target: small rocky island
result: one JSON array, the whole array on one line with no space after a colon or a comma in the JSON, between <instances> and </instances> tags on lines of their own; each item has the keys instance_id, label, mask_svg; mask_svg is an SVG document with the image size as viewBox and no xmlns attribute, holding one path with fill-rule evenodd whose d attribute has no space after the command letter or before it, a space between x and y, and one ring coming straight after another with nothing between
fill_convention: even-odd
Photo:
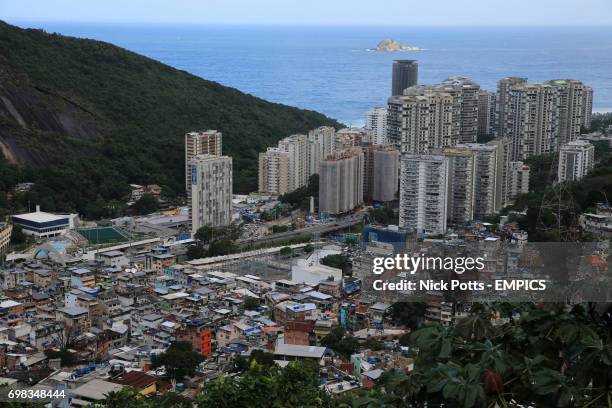
<instances>
[{"instance_id":1,"label":"small rocky island","mask_svg":"<svg viewBox=\"0 0 612 408\"><path fill-rule=\"evenodd\" d=\"M375 51L386 52L411 51L416 51L420 50L417 46L405 45L395 40L391 39L386 39L380 42L379 42L377 46L371 50Z\"/></svg>"}]
</instances>

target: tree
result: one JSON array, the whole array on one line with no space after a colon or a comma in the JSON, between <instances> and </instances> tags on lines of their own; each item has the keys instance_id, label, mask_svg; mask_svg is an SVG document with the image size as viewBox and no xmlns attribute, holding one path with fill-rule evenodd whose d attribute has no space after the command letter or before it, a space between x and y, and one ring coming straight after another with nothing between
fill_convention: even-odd
<instances>
[{"instance_id":1,"label":"tree","mask_svg":"<svg viewBox=\"0 0 612 408\"><path fill-rule=\"evenodd\" d=\"M143 196L132 205L132 209L135 214L142 215L149 214L155 212L159 209L159 203L156 197L150 194L143 194Z\"/></svg>"},{"instance_id":2,"label":"tree","mask_svg":"<svg viewBox=\"0 0 612 408\"><path fill-rule=\"evenodd\" d=\"M344 274L349 274L351 266L350 260L347 256L340 254L336 254L332 255L328 255L321 259L320 263L324 265L342 270Z\"/></svg>"},{"instance_id":3,"label":"tree","mask_svg":"<svg viewBox=\"0 0 612 408\"><path fill-rule=\"evenodd\" d=\"M272 228L272 233L280 233L285 232L289 230L289 226L285 225L273 225Z\"/></svg>"},{"instance_id":4,"label":"tree","mask_svg":"<svg viewBox=\"0 0 612 408\"><path fill-rule=\"evenodd\" d=\"M221 377L207 384L202 393L196 398L195 403L201 407L291 407L324 407L330 405L330 399L319 386L319 368L316 364L308 362L291 362L284 369L272 364L261 364L253 358L248 369L238 377Z\"/></svg>"},{"instance_id":5,"label":"tree","mask_svg":"<svg viewBox=\"0 0 612 408\"><path fill-rule=\"evenodd\" d=\"M279 198L281 202L289 204L294 208L300 208L304 210L308 210L310 206L310 196L317 198L318 197L319 183L319 178L318 174L312 174L309 179L307 186L302 187L290 192L283 195Z\"/></svg>"},{"instance_id":6,"label":"tree","mask_svg":"<svg viewBox=\"0 0 612 408\"><path fill-rule=\"evenodd\" d=\"M280 256L283 257L288 257L292 255L292 248L288 247L283 247L279 252Z\"/></svg>"},{"instance_id":7,"label":"tree","mask_svg":"<svg viewBox=\"0 0 612 408\"><path fill-rule=\"evenodd\" d=\"M60 363L62 367L72 367L78 363L78 359L76 354L70 351L66 348L61 348L63 349L57 350L50 349L45 351L45 355L50 359L54 359L58 358L60 359Z\"/></svg>"},{"instance_id":8,"label":"tree","mask_svg":"<svg viewBox=\"0 0 612 408\"><path fill-rule=\"evenodd\" d=\"M386 348L383 342L369 338L362 345L364 349L368 349L374 351L380 351L385 349Z\"/></svg>"},{"instance_id":9,"label":"tree","mask_svg":"<svg viewBox=\"0 0 612 408\"><path fill-rule=\"evenodd\" d=\"M392 305L391 310L391 317L395 323L405 326L413 330L419 327L424 319L426 308L426 304L422 302L397 302Z\"/></svg>"},{"instance_id":10,"label":"tree","mask_svg":"<svg viewBox=\"0 0 612 408\"><path fill-rule=\"evenodd\" d=\"M118 391L113 391L106 395L106 398L102 406L109 408L122 408L126 407L133 408L149 408L153 406L150 401L146 399L135 389L126 387Z\"/></svg>"},{"instance_id":11,"label":"tree","mask_svg":"<svg viewBox=\"0 0 612 408\"><path fill-rule=\"evenodd\" d=\"M359 341L354 337L346 334L345 330L342 327L338 326L329 331L331 332L321 339L321 343L322 345L331 349L346 358L350 358L351 355L356 353L360 349Z\"/></svg>"},{"instance_id":12,"label":"tree","mask_svg":"<svg viewBox=\"0 0 612 408\"><path fill-rule=\"evenodd\" d=\"M189 260L198 259L205 257L207 253L206 249L201 245L197 244L192 244L194 245L190 245L187 249L187 257Z\"/></svg>"},{"instance_id":13,"label":"tree","mask_svg":"<svg viewBox=\"0 0 612 408\"><path fill-rule=\"evenodd\" d=\"M172 343L165 352L152 357L152 366L157 367L164 366L165 368L167 377L180 381L183 377L193 375L197 366L204 360L204 357L200 354L193 350L191 343L178 341Z\"/></svg>"},{"instance_id":14,"label":"tree","mask_svg":"<svg viewBox=\"0 0 612 408\"><path fill-rule=\"evenodd\" d=\"M17 225L13 225L13 228L11 232L11 244L16 245L22 244L27 241L26 240L27 238L22 229L21 226Z\"/></svg>"},{"instance_id":15,"label":"tree","mask_svg":"<svg viewBox=\"0 0 612 408\"><path fill-rule=\"evenodd\" d=\"M258 299L251 297L246 297L245 301L244 302L244 308L247 310L254 310L258 308L260 304L259 303Z\"/></svg>"},{"instance_id":16,"label":"tree","mask_svg":"<svg viewBox=\"0 0 612 408\"><path fill-rule=\"evenodd\" d=\"M275 360L274 354L260 350L256 349L252 350L249 361L251 363L254 361L263 366L275 366L274 358Z\"/></svg>"},{"instance_id":17,"label":"tree","mask_svg":"<svg viewBox=\"0 0 612 408\"><path fill-rule=\"evenodd\" d=\"M399 216L392 208L388 207L384 207L380 208L372 208L368 210L367 218L371 223L375 223L385 225L393 224L394 225L398 224L399 220Z\"/></svg>"},{"instance_id":18,"label":"tree","mask_svg":"<svg viewBox=\"0 0 612 408\"><path fill-rule=\"evenodd\" d=\"M234 241L227 239L222 240L214 241L209 244L208 255L209 257L226 255L238 252L238 248Z\"/></svg>"},{"instance_id":19,"label":"tree","mask_svg":"<svg viewBox=\"0 0 612 408\"><path fill-rule=\"evenodd\" d=\"M215 227L206 225L198 229L198 230L195 234L195 238L205 245L216 241L227 240L233 241L239 239L241 232L241 225L232 224L231 225L219 227Z\"/></svg>"},{"instance_id":20,"label":"tree","mask_svg":"<svg viewBox=\"0 0 612 408\"><path fill-rule=\"evenodd\" d=\"M199 241L196 245L201 247L201 250L193 250L193 255L202 255L202 257L203 246L209 246L205 256L216 256L232 254L238 251L239 249L235 242L240 237L241 231L241 225L232 224L232 225L220 227L204 226L198 229L194 237Z\"/></svg>"}]
</instances>

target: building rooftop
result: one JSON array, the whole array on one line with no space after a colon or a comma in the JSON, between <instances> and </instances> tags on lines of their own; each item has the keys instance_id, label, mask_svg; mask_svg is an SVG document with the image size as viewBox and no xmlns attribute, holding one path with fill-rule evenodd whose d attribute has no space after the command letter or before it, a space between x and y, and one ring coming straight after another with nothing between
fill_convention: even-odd
<instances>
[{"instance_id":1,"label":"building rooftop","mask_svg":"<svg viewBox=\"0 0 612 408\"><path fill-rule=\"evenodd\" d=\"M22 303L11 300L7 300L0 303L0 309L8 308L17 306L22 305L20 304Z\"/></svg>"},{"instance_id":2,"label":"building rooftop","mask_svg":"<svg viewBox=\"0 0 612 408\"><path fill-rule=\"evenodd\" d=\"M161 380L154 376L145 373L140 371L132 371L122 375L112 381L115 383L132 387L141 390Z\"/></svg>"},{"instance_id":3,"label":"building rooftop","mask_svg":"<svg viewBox=\"0 0 612 408\"><path fill-rule=\"evenodd\" d=\"M295 357L316 358L322 358L326 350L326 347L309 346L288 344L279 344L276 348L274 354L279 355Z\"/></svg>"},{"instance_id":4,"label":"building rooftop","mask_svg":"<svg viewBox=\"0 0 612 408\"><path fill-rule=\"evenodd\" d=\"M65 220L68 224L69 215L58 215L45 212L41 211L36 211L36 212L13 215L13 219L23 220L38 223L43 223L61 220Z\"/></svg>"},{"instance_id":5,"label":"building rooftop","mask_svg":"<svg viewBox=\"0 0 612 408\"><path fill-rule=\"evenodd\" d=\"M73 307L66 307L59 309L59 311L65 314L72 316L77 316L88 313L88 310L84 308L76 306L71 306Z\"/></svg>"},{"instance_id":6,"label":"building rooftop","mask_svg":"<svg viewBox=\"0 0 612 408\"><path fill-rule=\"evenodd\" d=\"M111 250L111 251L100 253L99 255L103 257L119 257L124 255L124 253L118 250Z\"/></svg>"},{"instance_id":7,"label":"building rooftop","mask_svg":"<svg viewBox=\"0 0 612 408\"><path fill-rule=\"evenodd\" d=\"M158 314L147 314L149 315L142 316L142 320L151 321L155 321L163 318L161 317L164 317Z\"/></svg>"},{"instance_id":8,"label":"building rooftop","mask_svg":"<svg viewBox=\"0 0 612 408\"><path fill-rule=\"evenodd\" d=\"M94 379L72 390L72 392L77 398L81 397L87 400L96 400L98 401L106 399L106 395L112 392L117 392L121 390L124 386L120 384L113 383L99 379Z\"/></svg>"}]
</instances>

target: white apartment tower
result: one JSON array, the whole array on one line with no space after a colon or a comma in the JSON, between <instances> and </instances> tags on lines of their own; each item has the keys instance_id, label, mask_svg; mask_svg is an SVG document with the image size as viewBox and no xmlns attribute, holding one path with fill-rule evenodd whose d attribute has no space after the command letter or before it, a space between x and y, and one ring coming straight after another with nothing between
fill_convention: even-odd
<instances>
[{"instance_id":1,"label":"white apartment tower","mask_svg":"<svg viewBox=\"0 0 612 408\"><path fill-rule=\"evenodd\" d=\"M475 197L474 193L475 179L475 162L473 153L468 149L455 147L443 149L442 153L447 159L448 166L447 195L447 214L448 222L453 225L463 225L473 220L474 216L474 207Z\"/></svg>"},{"instance_id":2,"label":"white apartment tower","mask_svg":"<svg viewBox=\"0 0 612 408\"><path fill-rule=\"evenodd\" d=\"M499 80L497 84L496 105L496 116L495 123L497 135L499 137L507 136L506 133L508 126L509 116L508 109L510 102L510 94L513 87L527 84L527 78L521 77L509 77Z\"/></svg>"},{"instance_id":3,"label":"white apartment tower","mask_svg":"<svg viewBox=\"0 0 612 408\"><path fill-rule=\"evenodd\" d=\"M558 141L559 146L566 144L579 138L582 126L584 125L584 118L585 112L584 105L587 92L586 87L581 81L566 79L559 79L543 82L546 84L555 87L558 92L559 114Z\"/></svg>"},{"instance_id":4,"label":"white apartment tower","mask_svg":"<svg viewBox=\"0 0 612 408\"><path fill-rule=\"evenodd\" d=\"M371 143L372 136L372 132L364 128L354 128L350 127L348 128L344 128L337 131L335 137L335 150L339 151L343 149L349 149L355 147L360 147L364 144Z\"/></svg>"},{"instance_id":5,"label":"white apartment tower","mask_svg":"<svg viewBox=\"0 0 612 408\"><path fill-rule=\"evenodd\" d=\"M447 156L439 155L424 155L406 154L401 157L399 220L400 227L414 229L419 234L442 234L446 233L447 211L447 198L449 169Z\"/></svg>"},{"instance_id":6,"label":"white apartment tower","mask_svg":"<svg viewBox=\"0 0 612 408\"><path fill-rule=\"evenodd\" d=\"M273 195L282 195L289 192L289 170L290 162L289 153L276 148L268 148L265 152L259 154L258 190L258 192Z\"/></svg>"},{"instance_id":7,"label":"white apartment tower","mask_svg":"<svg viewBox=\"0 0 612 408\"><path fill-rule=\"evenodd\" d=\"M384 146L374 145L372 153L372 167L371 181L372 179L371 197L372 201L385 202L393 201L397 198L399 170L399 151L391 146Z\"/></svg>"},{"instance_id":8,"label":"white apartment tower","mask_svg":"<svg viewBox=\"0 0 612 408\"><path fill-rule=\"evenodd\" d=\"M471 143L476 142L478 130L478 114L480 86L474 82L464 77L449 77L435 87L452 95L455 104L453 123L459 123L459 134L458 143Z\"/></svg>"},{"instance_id":9,"label":"white apartment tower","mask_svg":"<svg viewBox=\"0 0 612 408\"><path fill-rule=\"evenodd\" d=\"M488 142L487 145L491 145L496 146L496 177L495 208L495 212L497 212L503 208L511 204L509 200L509 187L511 152L511 140L507 137L499 137Z\"/></svg>"},{"instance_id":10,"label":"white apartment tower","mask_svg":"<svg viewBox=\"0 0 612 408\"><path fill-rule=\"evenodd\" d=\"M230 225L232 218L232 159L227 156L217 156L206 154L196 156L189 161L190 168L192 196L191 201L192 227L192 235L203 226L221 226Z\"/></svg>"},{"instance_id":11,"label":"white apartment tower","mask_svg":"<svg viewBox=\"0 0 612 408\"><path fill-rule=\"evenodd\" d=\"M527 84L513 87L510 91L509 103L506 107L507 118L503 134L512 140L512 161L519 161L525 160L534 155L539 155L554 152L558 149L559 121L559 109L558 92L555 86L539 84Z\"/></svg>"},{"instance_id":12,"label":"white apartment tower","mask_svg":"<svg viewBox=\"0 0 612 408\"><path fill-rule=\"evenodd\" d=\"M587 130L591 129L592 120L593 98L593 90L590 86L585 86L584 90L583 113L583 127Z\"/></svg>"},{"instance_id":13,"label":"white apartment tower","mask_svg":"<svg viewBox=\"0 0 612 408\"><path fill-rule=\"evenodd\" d=\"M366 117L366 123L365 128L371 131L373 139L371 143L378 145L383 145L387 144L387 109L380 107L374 107L367 112Z\"/></svg>"},{"instance_id":14,"label":"white apartment tower","mask_svg":"<svg viewBox=\"0 0 612 408\"><path fill-rule=\"evenodd\" d=\"M587 174L593 168L594 162L594 146L585 140L576 140L561 146L559 153L558 176L558 182L573 181L579 180Z\"/></svg>"},{"instance_id":15,"label":"white apartment tower","mask_svg":"<svg viewBox=\"0 0 612 408\"><path fill-rule=\"evenodd\" d=\"M498 210L497 195L497 184L502 182L501 177L498 176L498 144L487 144L471 143L457 145L457 148L469 150L474 156L474 215L476 219L481 219L486 216L492 215Z\"/></svg>"},{"instance_id":16,"label":"white apartment tower","mask_svg":"<svg viewBox=\"0 0 612 408\"><path fill-rule=\"evenodd\" d=\"M456 106L453 95L443 90L428 86L415 86L405 90L405 95L392 97L388 101L388 133L391 142L401 147L401 153L420 154L430 153L435 148L451 147L458 143L460 131L460 123L456 122Z\"/></svg>"},{"instance_id":17,"label":"white apartment tower","mask_svg":"<svg viewBox=\"0 0 612 408\"><path fill-rule=\"evenodd\" d=\"M309 163L309 176L315 174L319 174L319 167L321 160L335 153L335 128L327 126L322 126L309 131L308 138L309 153L308 157Z\"/></svg>"},{"instance_id":18,"label":"white apartment tower","mask_svg":"<svg viewBox=\"0 0 612 408\"><path fill-rule=\"evenodd\" d=\"M478 136L489 136L495 134L496 102L496 94L493 92L489 92L481 90L479 94L478 119Z\"/></svg>"},{"instance_id":19,"label":"white apartment tower","mask_svg":"<svg viewBox=\"0 0 612 408\"><path fill-rule=\"evenodd\" d=\"M196 131L185 133L185 185L188 202L190 202L191 196L191 173L189 164L192 158L198 155L208 154L220 156L222 153L222 133L215 130L209 130L205 131Z\"/></svg>"},{"instance_id":20,"label":"white apartment tower","mask_svg":"<svg viewBox=\"0 0 612 408\"><path fill-rule=\"evenodd\" d=\"M360 147L339 152L322 160L320 164L319 183L319 213L338 214L352 210L363 203L363 195L364 157Z\"/></svg>"},{"instance_id":21,"label":"white apartment tower","mask_svg":"<svg viewBox=\"0 0 612 408\"><path fill-rule=\"evenodd\" d=\"M289 192L307 185L310 174L309 171L309 147L307 135L297 134L285 138L278 142L278 147L280 150L288 153L289 157Z\"/></svg>"},{"instance_id":22,"label":"white apartment tower","mask_svg":"<svg viewBox=\"0 0 612 408\"><path fill-rule=\"evenodd\" d=\"M512 204L518 195L527 194L529 190L530 167L522 162L518 161L519 162L510 162L509 171L508 205Z\"/></svg>"}]
</instances>

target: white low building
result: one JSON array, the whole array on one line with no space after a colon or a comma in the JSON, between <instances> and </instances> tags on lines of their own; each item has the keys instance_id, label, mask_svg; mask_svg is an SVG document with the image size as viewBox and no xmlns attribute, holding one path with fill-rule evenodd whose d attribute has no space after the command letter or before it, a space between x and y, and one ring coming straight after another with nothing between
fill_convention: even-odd
<instances>
[{"instance_id":1,"label":"white low building","mask_svg":"<svg viewBox=\"0 0 612 408\"><path fill-rule=\"evenodd\" d=\"M41 211L40 206L36 206L36 212L14 215L12 216L13 224L20 227L25 234L32 235L38 238L46 238L61 235L74 228L77 221L77 214L54 214Z\"/></svg>"}]
</instances>

